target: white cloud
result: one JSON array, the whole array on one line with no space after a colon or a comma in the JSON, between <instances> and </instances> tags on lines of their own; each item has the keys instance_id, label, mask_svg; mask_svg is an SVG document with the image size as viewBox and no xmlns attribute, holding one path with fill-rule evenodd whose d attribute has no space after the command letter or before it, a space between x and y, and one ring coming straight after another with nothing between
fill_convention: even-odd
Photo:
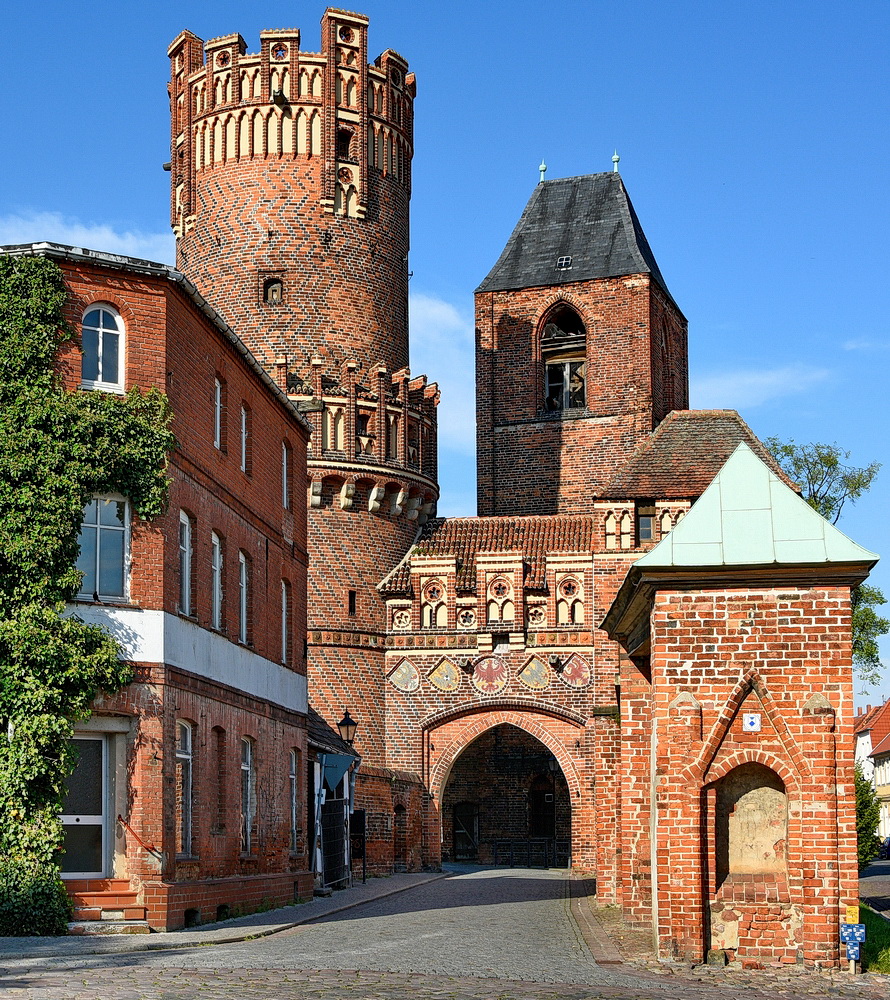
<instances>
[{"instance_id":1,"label":"white cloud","mask_svg":"<svg viewBox=\"0 0 890 1000\"><path fill-rule=\"evenodd\" d=\"M49 241L84 248L131 256L164 263L173 263L175 256L175 243L172 233L146 233L138 231L117 232L110 225L99 223L83 223L76 219L64 217L60 212L33 212L10 213L0 217L0 245Z\"/></svg>"},{"instance_id":2,"label":"white cloud","mask_svg":"<svg viewBox=\"0 0 890 1000\"><path fill-rule=\"evenodd\" d=\"M845 341L841 344L842 348L847 351L880 352L890 350L890 341L884 340L883 341L864 338L856 338Z\"/></svg>"},{"instance_id":3,"label":"white cloud","mask_svg":"<svg viewBox=\"0 0 890 1000\"><path fill-rule=\"evenodd\" d=\"M418 293L410 295L409 306L412 374L426 373L430 380L438 382L442 394L438 411L439 447L470 455L475 451L475 344L473 320L450 303L437 297Z\"/></svg>"},{"instance_id":4,"label":"white cloud","mask_svg":"<svg viewBox=\"0 0 890 1000\"><path fill-rule=\"evenodd\" d=\"M691 405L697 408L717 408L740 409L754 407L770 401L801 393L825 381L830 375L829 370L798 364L769 369L741 370L718 373L693 379L691 387Z\"/></svg>"}]
</instances>

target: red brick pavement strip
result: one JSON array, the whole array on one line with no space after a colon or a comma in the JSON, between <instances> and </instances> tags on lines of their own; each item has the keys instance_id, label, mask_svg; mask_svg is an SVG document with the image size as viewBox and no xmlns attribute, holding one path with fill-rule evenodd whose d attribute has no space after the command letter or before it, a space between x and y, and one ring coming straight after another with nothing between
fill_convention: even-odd
<instances>
[{"instance_id":1,"label":"red brick pavement strip","mask_svg":"<svg viewBox=\"0 0 890 1000\"><path fill-rule=\"evenodd\" d=\"M722 975L716 978L681 975L621 985L544 984L485 978L430 976L373 972L339 971L225 970L179 970L134 967L16 977L0 984L0 997L27 1000L190 1000L199 996L203 1000L387 1000L669 1000L726 1000L730 998L758 996L759 1000L804 1000L819 996L887 1000L887 982L877 983L866 975L848 983L835 976L798 975L794 982L765 984L763 973L755 981Z\"/></svg>"}]
</instances>

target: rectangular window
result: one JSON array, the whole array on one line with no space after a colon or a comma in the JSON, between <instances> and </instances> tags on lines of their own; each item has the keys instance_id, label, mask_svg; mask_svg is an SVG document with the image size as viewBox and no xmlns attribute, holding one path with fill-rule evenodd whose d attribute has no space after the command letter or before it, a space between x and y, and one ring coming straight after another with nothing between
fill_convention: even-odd
<instances>
[{"instance_id":1,"label":"rectangular window","mask_svg":"<svg viewBox=\"0 0 890 1000\"><path fill-rule=\"evenodd\" d=\"M176 856L192 856L192 801L193 787L192 726L185 722L177 722L176 760L176 813L177 817L176 836Z\"/></svg>"},{"instance_id":2,"label":"rectangular window","mask_svg":"<svg viewBox=\"0 0 890 1000\"><path fill-rule=\"evenodd\" d=\"M192 559L192 528L190 518L185 512L181 510L179 528L179 609L182 614L188 616L192 614L192 575L191 571Z\"/></svg>"},{"instance_id":3,"label":"rectangular window","mask_svg":"<svg viewBox=\"0 0 890 1000\"><path fill-rule=\"evenodd\" d=\"M290 661L290 648L291 644L290 621L291 612L290 591L290 587L288 581L282 580L281 585L281 662L287 665Z\"/></svg>"},{"instance_id":4,"label":"rectangular window","mask_svg":"<svg viewBox=\"0 0 890 1000\"><path fill-rule=\"evenodd\" d=\"M80 550L76 567L83 575L78 597L97 600L126 600L129 548L129 511L127 502L118 498L95 497L85 505L79 542Z\"/></svg>"},{"instance_id":5,"label":"rectangular window","mask_svg":"<svg viewBox=\"0 0 890 1000\"><path fill-rule=\"evenodd\" d=\"M637 511L637 538L638 544L653 540L655 536L655 516L656 512L654 506L638 506Z\"/></svg>"},{"instance_id":6,"label":"rectangular window","mask_svg":"<svg viewBox=\"0 0 890 1000\"><path fill-rule=\"evenodd\" d=\"M223 578L223 557L222 544L218 535L214 531L211 535L211 626L216 629L220 629L222 624Z\"/></svg>"},{"instance_id":7,"label":"rectangular window","mask_svg":"<svg viewBox=\"0 0 890 1000\"><path fill-rule=\"evenodd\" d=\"M214 447L223 451L224 404L224 384L221 379L216 378L214 384L213 439Z\"/></svg>"},{"instance_id":8,"label":"rectangular window","mask_svg":"<svg viewBox=\"0 0 890 1000\"><path fill-rule=\"evenodd\" d=\"M247 644L249 640L250 583L249 562L247 557L243 552L239 552L239 639L241 643Z\"/></svg>"},{"instance_id":9,"label":"rectangular window","mask_svg":"<svg viewBox=\"0 0 890 1000\"><path fill-rule=\"evenodd\" d=\"M585 399L586 363L580 360L571 360L567 361L548 362L546 366L546 408L550 410L560 410L585 407Z\"/></svg>"},{"instance_id":10,"label":"rectangular window","mask_svg":"<svg viewBox=\"0 0 890 1000\"><path fill-rule=\"evenodd\" d=\"M242 471L249 475L251 471L251 453L250 430L250 411L246 404L242 404L240 414L240 467Z\"/></svg>"},{"instance_id":11,"label":"rectangular window","mask_svg":"<svg viewBox=\"0 0 890 1000\"><path fill-rule=\"evenodd\" d=\"M255 794L254 749L253 742L247 738L241 740L241 853L250 854L253 844L253 830L255 815Z\"/></svg>"},{"instance_id":12,"label":"rectangular window","mask_svg":"<svg viewBox=\"0 0 890 1000\"><path fill-rule=\"evenodd\" d=\"M299 818L298 809L298 781L300 752L295 749L291 749L290 756L289 793L290 805L290 851L296 854L298 845L298 822Z\"/></svg>"},{"instance_id":13,"label":"rectangular window","mask_svg":"<svg viewBox=\"0 0 890 1000\"><path fill-rule=\"evenodd\" d=\"M348 615L352 617L356 616L357 598L357 592L354 590L348 590Z\"/></svg>"},{"instance_id":14,"label":"rectangular window","mask_svg":"<svg viewBox=\"0 0 890 1000\"><path fill-rule=\"evenodd\" d=\"M290 448L287 442L282 442L282 460L281 464L282 486L282 505L285 510L290 509Z\"/></svg>"}]
</instances>

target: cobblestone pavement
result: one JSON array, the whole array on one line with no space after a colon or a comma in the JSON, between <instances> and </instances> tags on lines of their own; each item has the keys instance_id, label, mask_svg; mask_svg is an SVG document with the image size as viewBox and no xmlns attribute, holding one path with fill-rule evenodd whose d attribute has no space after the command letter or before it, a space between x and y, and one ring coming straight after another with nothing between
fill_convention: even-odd
<instances>
[{"instance_id":1,"label":"cobblestone pavement","mask_svg":"<svg viewBox=\"0 0 890 1000\"><path fill-rule=\"evenodd\" d=\"M890 977L806 973L796 970L769 972L596 965L574 918L565 874L553 871L488 869L467 871L267 938L209 947L146 952L28 957L2 956L0 996L37 1000L176 1000L201 996L202 1000L440 1000L525 1000L575 1000L671 998L690 1000L744 997L771 1000L830 996L884 1000L890 996Z\"/></svg>"},{"instance_id":2,"label":"cobblestone pavement","mask_svg":"<svg viewBox=\"0 0 890 1000\"><path fill-rule=\"evenodd\" d=\"M860 874L860 895L862 899L868 901L873 908L890 914L890 860L875 860Z\"/></svg>"}]
</instances>

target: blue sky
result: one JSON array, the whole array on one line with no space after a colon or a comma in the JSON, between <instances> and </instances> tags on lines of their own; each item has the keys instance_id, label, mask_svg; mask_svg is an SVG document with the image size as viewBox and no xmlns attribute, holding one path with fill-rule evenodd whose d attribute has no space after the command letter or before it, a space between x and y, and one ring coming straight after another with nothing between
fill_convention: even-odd
<instances>
[{"instance_id":1,"label":"blue sky","mask_svg":"<svg viewBox=\"0 0 890 1000\"><path fill-rule=\"evenodd\" d=\"M472 294L500 252L536 182L542 157L550 178L607 170L616 147L623 177L671 292L689 319L692 406L737 408L758 435L841 443L857 465L876 460L886 465L871 493L843 515L841 528L875 551L890 553L890 445L888 437L888 162L886 39L890 30L890 3L874 2L603 2L366 2L372 55L392 47L407 57L418 78L412 212L412 366L441 384L441 513L474 513ZM7 145L0 196L0 243L49 239L171 261L168 210L167 44L186 26L205 39L239 30L255 52L260 29L299 26L307 50L317 50L321 3L156 1L150 5L93 0L89 5L51 0L5 11L2 132ZM872 577L890 596L890 563Z\"/></svg>"}]
</instances>

